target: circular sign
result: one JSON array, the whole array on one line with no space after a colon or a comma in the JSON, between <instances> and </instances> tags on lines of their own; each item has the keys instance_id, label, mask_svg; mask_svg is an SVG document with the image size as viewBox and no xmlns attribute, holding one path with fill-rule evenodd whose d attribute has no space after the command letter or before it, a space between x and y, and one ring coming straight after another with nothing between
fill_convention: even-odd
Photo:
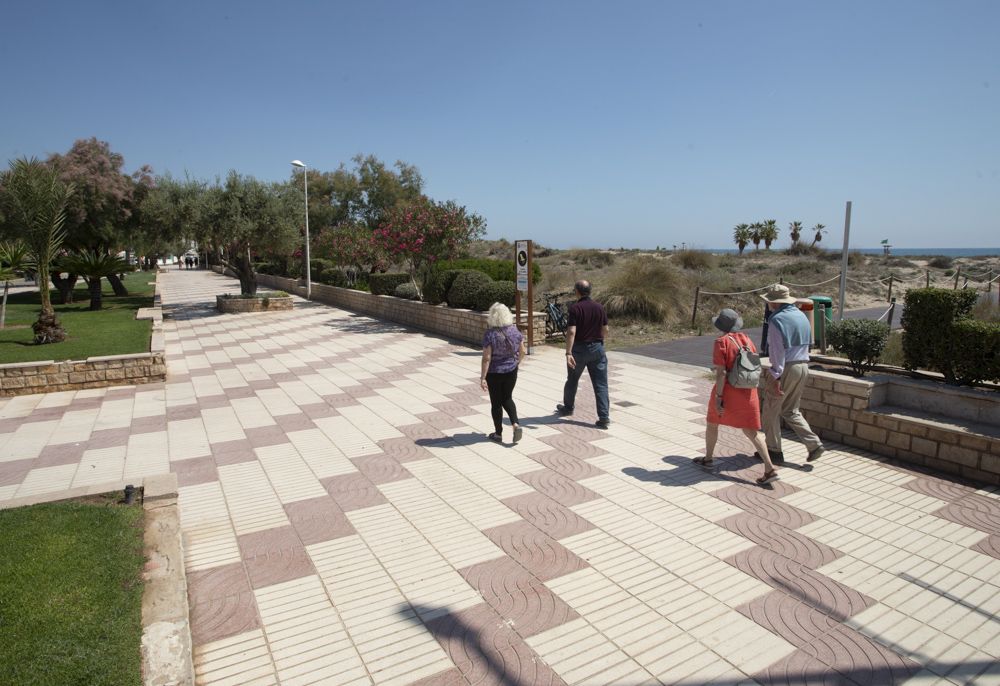
<instances>
[{"instance_id":1,"label":"circular sign","mask_svg":"<svg viewBox=\"0 0 1000 686\"><path fill-rule=\"evenodd\" d=\"M526 266L527 262L527 250L519 250L517 253L517 264L522 267Z\"/></svg>"}]
</instances>

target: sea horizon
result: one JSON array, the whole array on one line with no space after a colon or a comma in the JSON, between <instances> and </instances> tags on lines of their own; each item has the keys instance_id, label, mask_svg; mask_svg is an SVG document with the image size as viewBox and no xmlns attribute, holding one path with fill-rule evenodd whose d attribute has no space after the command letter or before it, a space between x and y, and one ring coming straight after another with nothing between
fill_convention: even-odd
<instances>
[{"instance_id":1,"label":"sea horizon","mask_svg":"<svg viewBox=\"0 0 1000 686\"><path fill-rule=\"evenodd\" d=\"M1000 256L1000 247L994 248L902 248L890 247L890 256L911 256L915 257L936 256L961 257ZM880 247L864 248L851 247L849 251L878 255L883 254L884 248ZM712 248L704 251L713 253L734 254L740 252L735 248ZM828 251L839 252L841 247L821 246ZM772 248L772 252L781 252L787 248ZM748 247L743 254L752 252L752 248ZM692 247L691 249L704 250Z\"/></svg>"}]
</instances>

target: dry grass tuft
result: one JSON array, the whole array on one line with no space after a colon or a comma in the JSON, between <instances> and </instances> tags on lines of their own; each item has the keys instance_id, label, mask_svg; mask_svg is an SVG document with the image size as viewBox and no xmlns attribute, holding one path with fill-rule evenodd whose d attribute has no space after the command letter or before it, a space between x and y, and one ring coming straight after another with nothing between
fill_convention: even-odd
<instances>
[{"instance_id":1,"label":"dry grass tuft","mask_svg":"<svg viewBox=\"0 0 1000 686\"><path fill-rule=\"evenodd\" d=\"M604 305L610 317L634 317L657 323L670 323L678 320L686 305L685 299L691 288L685 277L667 262L652 256L642 256L631 260L628 270L621 270L612 280L599 298Z\"/></svg>"}]
</instances>

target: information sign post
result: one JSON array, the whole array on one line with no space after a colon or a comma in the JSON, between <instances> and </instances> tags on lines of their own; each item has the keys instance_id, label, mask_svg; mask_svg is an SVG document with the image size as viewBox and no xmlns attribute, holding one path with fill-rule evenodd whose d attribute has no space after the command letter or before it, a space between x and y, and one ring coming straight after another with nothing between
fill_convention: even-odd
<instances>
[{"instance_id":1,"label":"information sign post","mask_svg":"<svg viewBox=\"0 0 1000 686\"><path fill-rule=\"evenodd\" d=\"M517 240L515 246L516 294L515 301L517 327L521 327L522 302L527 301L527 347L530 355L533 348L533 286L531 277L533 265L533 257L532 240Z\"/></svg>"}]
</instances>

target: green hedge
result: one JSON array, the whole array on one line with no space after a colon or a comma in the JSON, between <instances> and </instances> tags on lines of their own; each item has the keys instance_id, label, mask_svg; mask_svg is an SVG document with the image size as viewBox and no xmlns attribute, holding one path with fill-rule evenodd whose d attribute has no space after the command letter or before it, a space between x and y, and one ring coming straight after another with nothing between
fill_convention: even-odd
<instances>
[{"instance_id":1,"label":"green hedge","mask_svg":"<svg viewBox=\"0 0 1000 686\"><path fill-rule=\"evenodd\" d=\"M512 308L515 303L516 285L514 281L494 281L482 285L476 293L474 310L487 311L495 303L500 302Z\"/></svg>"},{"instance_id":2,"label":"green hedge","mask_svg":"<svg viewBox=\"0 0 1000 686\"><path fill-rule=\"evenodd\" d=\"M432 272L425 282L423 289L423 298L425 302L436 305L446 301L448 293L456 277L460 272L460 270L452 269Z\"/></svg>"},{"instance_id":3,"label":"green hedge","mask_svg":"<svg viewBox=\"0 0 1000 686\"><path fill-rule=\"evenodd\" d=\"M978 298L978 293L972 290L950 290L937 288L909 289L905 297L905 309L901 322L904 330L903 347L905 366L909 369L921 368L941 372L949 382L956 382L955 364L956 335L952 328L955 323L968 318Z\"/></svg>"},{"instance_id":4,"label":"green hedge","mask_svg":"<svg viewBox=\"0 0 1000 686\"><path fill-rule=\"evenodd\" d=\"M411 280L409 274L403 273L384 273L382 274L371 274L368 278L368 283L371 289L371 293L375 295L391 295L395 292L396 287Z\"/></svg>"},{"instance_id":5,"label":"green hedge","mask_svg":"<svg viewBox=\"0 0 1000 686\"><path fill-rule=\"evenodd\" d=\"M411 300L418 299L418 294L416 286L412 282L408 281L408 282L400 284L394 290L393 295L398 298Z\"/></svg>"},{"instance_id":6,"label":"green hedge","mask_svg":"<svg viewBox=\"0 0 1000 686\"><path fill-rule=\"evenodd\" d=\"M965 319L954 323L951 328L953 368L955 378L958 383L971 384L985 381L1000 382L1000 324L986 322L970 319Z\"/></svg>"},{"instance_id":7,"label":"green hedge","mask_svg":"<svg viewBox=\"0 0 1000 686\"><path fill-rule=\"evenodd\" d=\"M877 363L885 348L890 330L887 324L873 320L858 319L835 322L829 326L827 335L829 343L833 348L846 355L856 375L862 376Z\"/></svg>"},{"instance_id":8,"label":"green hedge","mask_svg":"<svg viewBox=\"0 0 1000 686\"><path fill-rule=\"evenodd\" d=\"M346 287L348 283L347 275L342 268L332 267L323 270L318 278L313 273L313 280L323 284L338 287Z\"/></svg>"},{"instance_id":9,"label":"green hedge","mask_svg":"<svg viewBox=\"0 0 1000 686\"><path fill-rule=\"evenodd\" d=\"M492 278L477 269L459 270L447 295L447 302L449 306L454 308L475 309L479 291L487 284L492 283Z\"/></svg>"},{"instance_id":10,"label":"green hedge","mask_svg":"<svg viewBox=\"0 0 1000 686\"><path fill-rule=\"evenodd\" d=\"M464 258L466 259L447 260L436 263L431 273L455 269L476 269L486 274L492 279L498 281L516 281L516 272L513 258L505 260L478 258ZM532 262L532 283L537 284L541 281L542 273L539 264Z\"/></svg>"}]
</instances>

